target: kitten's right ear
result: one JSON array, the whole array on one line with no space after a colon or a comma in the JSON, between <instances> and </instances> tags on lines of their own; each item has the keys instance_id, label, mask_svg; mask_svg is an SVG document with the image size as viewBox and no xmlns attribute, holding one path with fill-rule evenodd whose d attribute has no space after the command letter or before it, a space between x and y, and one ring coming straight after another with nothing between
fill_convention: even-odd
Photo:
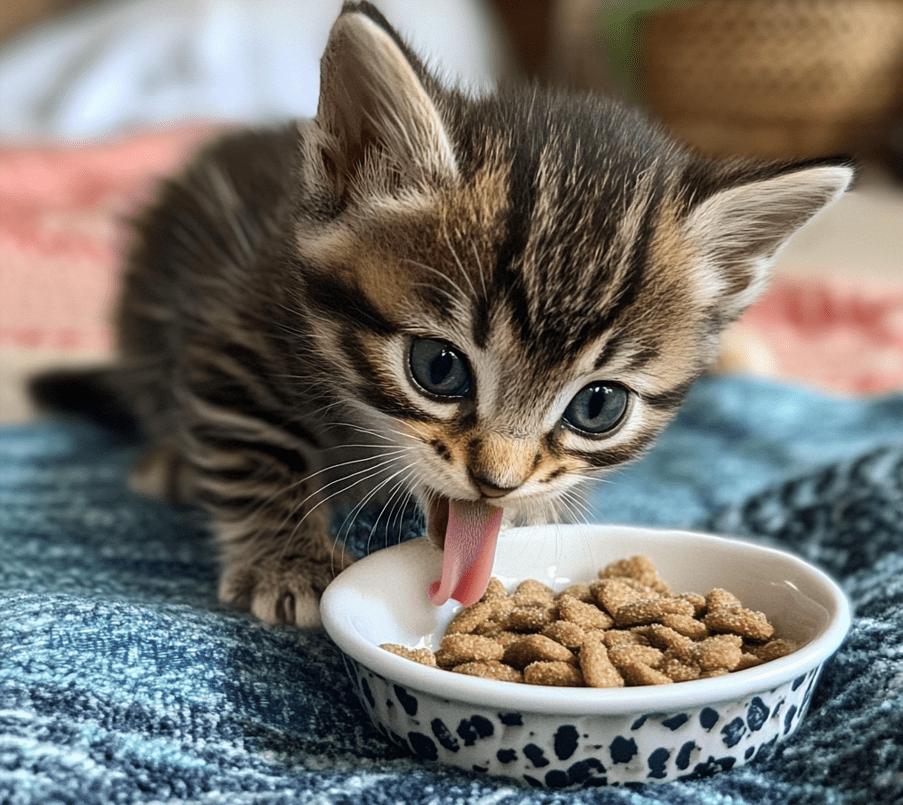
<instances>
[{"instance_id":1,"label":"kitten's right ear","mask_svg":"<svg viewBox=\"0 0 903 805\"><path fill-rule=\"evenodd\" d=\"M704 163L709 186L703 190L699 175L694 183L703 197L695 199L684 223L684 231L697 251L699 275L705 278L703 290L708 300L716 304L723 322L727 323L737 318L762 290L776 256L793 234L824 208L840 197L848 188L854 176L854 168L845 160L815 160L810 162L758 164L753 162Z\"/></svg>"},{"instance_id":2,"label":"kitten's right ear","mask_svg":"<svg viewBox=\"0 0 903 805\"><path fill-rule=\"evenodd\" d=\"M333 26L321 63L321 83L317 122L322 134L320 145L323 165L336 196L345 199L356 187L364 193L386 191L399 185L409 188L434 183L455 174L455 156L442 120L423 82L433 80L377 10L368 3L346 3L341 14Z\"/></svg>"}]
</instances>

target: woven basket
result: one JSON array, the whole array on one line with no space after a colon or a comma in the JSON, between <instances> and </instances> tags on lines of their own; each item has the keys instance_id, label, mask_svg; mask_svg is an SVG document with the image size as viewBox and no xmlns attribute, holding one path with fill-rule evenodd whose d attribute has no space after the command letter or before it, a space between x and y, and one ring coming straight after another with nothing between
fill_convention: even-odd
<instances>
[{"instance_id":1,"label":"woven basket","mask_svg":"<svg viewBox=\"0 0 903 805\"><path fill-rule=\"evenodd\" d=\"M684 139L706 153L782 157L811 156L867 150L903 97L903 0L703 0L652 14L641 23L638 41L638 69L642 89L653 110Z\"/></svg>"}]
</instances>

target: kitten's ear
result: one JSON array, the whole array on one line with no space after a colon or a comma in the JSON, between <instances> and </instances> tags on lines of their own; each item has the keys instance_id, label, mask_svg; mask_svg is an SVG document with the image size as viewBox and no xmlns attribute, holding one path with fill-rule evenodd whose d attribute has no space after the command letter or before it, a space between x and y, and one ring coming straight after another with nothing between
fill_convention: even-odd
<instances>
[{"instance_id":1,"label":"kitten's ear","mask_svg":"<svg viewBox=\"0 0 903 805\"><path fill-rule=\"evenodd\" d=\"M705 291L711 297L720 298L724 323L734 320L761 293L775 257L793 234L824 208L840 197L853 180L854 170L849 164L838 162L779 164L752 167L748 164L733 163L713 180L719 184L692 207L684 223L684 231L692 246L696 248L707 282Z\"/></svg>"},{"instance_id":2,"label":"kitten's ear","mask_svg":"<svg viewBox=\"0 0 903 805\"><path fill-rule=\"evenodd\" d=\"M345 196L353 184L391 183L418 187L455 174L454 153L443 123L424 83L434 85L434 81L378 11L368 3L346 3L331 31L321 65L321 83L317 123L326 136L321 139L323 163L337 196Z\"/></svg>"}]
</instances>

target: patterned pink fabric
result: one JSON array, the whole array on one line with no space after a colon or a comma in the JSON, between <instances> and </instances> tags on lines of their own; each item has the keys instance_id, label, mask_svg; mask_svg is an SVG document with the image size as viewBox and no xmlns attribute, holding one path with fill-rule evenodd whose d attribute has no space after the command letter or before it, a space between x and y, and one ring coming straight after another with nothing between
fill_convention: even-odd
<instances>
[{"instance_id":1,"label":"patterned pink fabric","mask_svg":"<svg viewBox=\"0 0 903 805\"><path fill-rule=\"evenodd\" d=\"M109 314L116 291L120 258L128 232L123 220L148 196L157 178L173 169L210 129L185 128L109 143L77 147L0 147L0 347L100 350L110 346ZM780 377L841 392L873 393L903 388L903 286L879 289L813 280L778 283L743 319L771 347Z\"/></svg>"},{"instance_id":2,"label":"patterned pink fabric","mask_svg":"<svg viewBox=\"0 0 903 805\"><path fill-rule=\"evenodd\" d=\"M151 191L156 178L179 165L191 147L210 129L191 128L146 135L123 141L79 147L47 147L29 148L0 146L0 346L39 347L53 349L103 349L110 345L109 312L116 288L121 254L127 233L126 218Z\"/></svg>"},{"instance_id":3,"label":"patterned pink fabric","mask_svg":"<svg viewBox=\"0 0 903 805\"><path fill-rule=\"evenodd\" d=\"M767 294L746 313L742 321L761 337L770 348L780 377L842 392L875 393L903 389L903 282L896 287L880 286L867 287L837 280L809 279L777 282Z\"/></svg>"}]
</instances>

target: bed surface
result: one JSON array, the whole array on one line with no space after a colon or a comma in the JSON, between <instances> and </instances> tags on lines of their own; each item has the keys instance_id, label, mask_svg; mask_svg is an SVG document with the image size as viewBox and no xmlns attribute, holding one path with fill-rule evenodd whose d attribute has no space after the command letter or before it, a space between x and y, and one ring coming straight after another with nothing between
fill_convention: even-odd
<instances>
[{"instance_id":1,"label":"bed surface","mask_svg":"<svg viewBox=\"0 0 903 805\"><path fill-rule=\"evenodd\" d=\"M196 510L136 497L123 480L142 445L80 421L36 419L21 395L21 377L42 364L103 360L110 346L107 318L125 235L119 221L151 190L154 178L177 164L211 125L312 113L316 94L316 61L337 3L272 0L228 0L141 0L114 3L103 17L85 11L24 34L0 51L0 418L0 569L0 803L14 805L140 803L419 803L752 805L758 803L861 805L903 802L903 284L894 238L903 230L903 192L879 187L880 215L859 196L827 223L825 239L853 243L785 253L790 268L745 323L773 345L778 361L769 378L731 376L705 379L694 387L681 414L646 458L596 487L590 502L593 521L700 529L742 535L796 552L838 578L854 605L854 629L826 670L799 733L752 764L720 775L667 785L569 792L541 791L438 767L384 741L359 709L338 652L323 632L267 627L215 600L216 572L202 517ZM497 41L479 2L397 3L380 4L397 19L397 7L415 8L408 27L448 70L479 86L497 70ZM375 521L373 511L356 520L347 540L359 554L421 533L420 516L409 510L400 530ZM831 273L843 253L856 267L881 265L880 279L812 277L813 265ZM859 241L842 228L854 218Z\"/></svg>"}]
</instances>

